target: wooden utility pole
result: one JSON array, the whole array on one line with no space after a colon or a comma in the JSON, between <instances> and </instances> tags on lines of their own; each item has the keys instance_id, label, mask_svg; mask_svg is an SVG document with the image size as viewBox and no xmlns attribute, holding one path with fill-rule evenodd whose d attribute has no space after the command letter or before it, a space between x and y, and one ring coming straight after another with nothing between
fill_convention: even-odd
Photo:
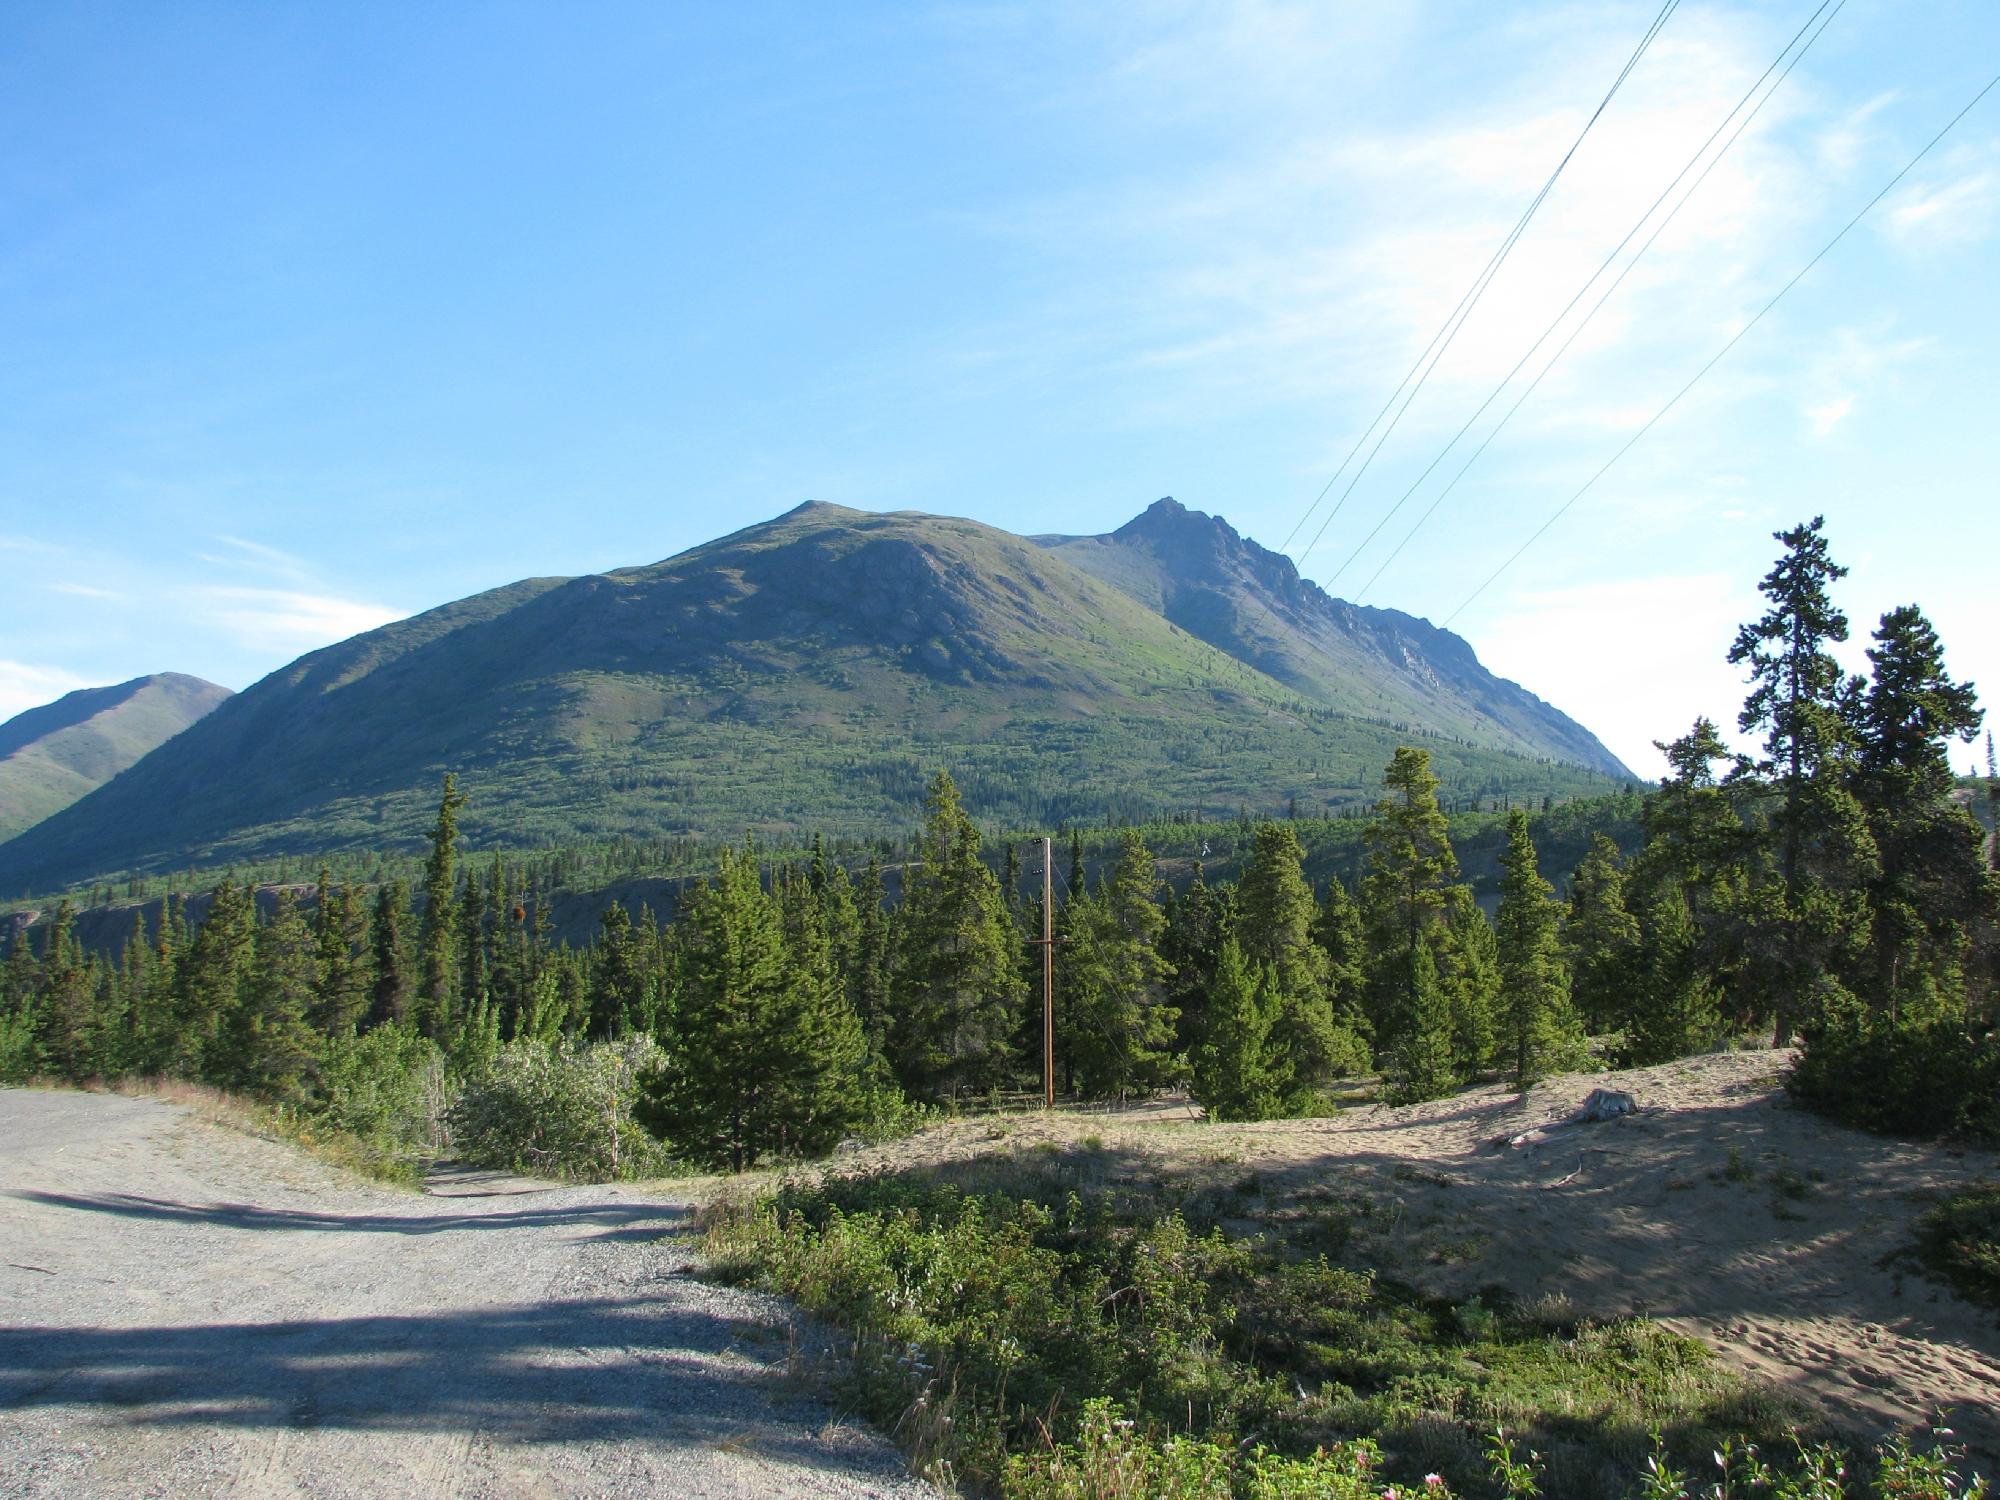
<instances>
[{"instance_id":1,"label":"wooden utility pole","mask_svg":"<svg viewBox=\"0 0 2000 1500\"><path fill-rule=\"evenodd\" d=\"M1053 955L1054 951L1052 881L1052 839L1043 837L1042 892L1043 934L1037 945L1043 948L1043 1067L1045 1108L1053 1109L1054 1100L1053 991Z\"/></svg>"}]
</instances>

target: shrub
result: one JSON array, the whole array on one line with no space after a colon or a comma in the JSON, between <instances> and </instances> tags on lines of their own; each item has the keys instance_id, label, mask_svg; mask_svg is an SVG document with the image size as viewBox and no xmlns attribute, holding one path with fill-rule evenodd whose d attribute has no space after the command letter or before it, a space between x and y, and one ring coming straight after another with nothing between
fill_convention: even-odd
<instances>
[{"instance_id":1,"label":"shrub","mask_svg":"<svg viewBox=\"0 0 2000 1500\"><path fill-rule=\"evenodd\" d=\"M657 1063L660 1048L650 1038L572 1048L568 1043L515 1042L499 1049L485 1066L471 1075L448 1115L455 1151L468 1163L575 1181L604 1181L661 1175L674 1165L666 1149L632 1119L638 1076Z\"/></svg>"},{"instance_id":2,"label":"shrub","mask_svg":"<svg viewBox=\"0 0 2000 1500\"><path fill-rule=\"evenodd\" d=\"M1920 1219L1916 1230L1920 1258L1969 1300L2000 1309L2000 1181L1965 1188L1953 1194Z\"/></svg>"},{"instance_id":3,"label":"shrub","mask_svg":"<svg viewBox=\"0 0 2000 1500\"><path fill-rule=\"evenodd\" d=\"M311 1113L315 1125L346 1133L389 1160L411 1166L437 1154L446 1144L446 1117L452 1097L444 1056L435 1043L413 1031L385 1025L357 1036L338 1037L330 1041L320 1072L316 1101Z\"/></svg>"}]
</instances>

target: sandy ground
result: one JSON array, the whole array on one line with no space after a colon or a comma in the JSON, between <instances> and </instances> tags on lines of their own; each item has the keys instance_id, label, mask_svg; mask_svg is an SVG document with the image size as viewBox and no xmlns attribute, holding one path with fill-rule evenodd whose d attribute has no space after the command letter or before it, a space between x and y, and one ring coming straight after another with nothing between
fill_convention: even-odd
<instances>
[{"instance_id":1,"label":"sandy ground","mask_svg":"<svg viewBox=\"0 0 2000 1500\"><path fill-rule=\"evenodd\" d=\"M692 1279L686 1206L643 1188L564 1188L477 1176L439 1182L432 1196L359 1184L285 1147L210 1125L158 1100L0 1089L0 1493L9 1496L579 1496L796 1497L929 1496L883 1439L837 1416L786 1376L793 1326L781 1303Z\"/></svg>"},{"instance_id":2,"label":"sandy ground","mask_svg":"<svg viewBox=\"0 0 2000 1500\"><path fill-rule=\"evenodd\" d=\"M1123 1115L1020 1115L961 1121L843 1161L839 1169L944 1166L973 1154L1100 1141L1105 1170L1230 1186L1244 1206L1229 1230L1247 1234L1317 1216L1338 1220L1361 1250L1410 1282L1457 1297L1497 1284L1525 1298L1555 1298L1587 1317L1645 1313L1706 1341L1733 1367L1779 1386L1862 1437L1920 1424L1944 1408L1988 1474L2000 1463L2000 1318L1933 1284L1907 1257L1910 1220L1944 1190L2000 1175L2000 1159L1989 1153L1899 1143L1853 1132L1786 1104L1778 1077L1790 1054L1756 1052L1709 1056L1641 1071L1553 1078L1521 1098L1498 1086L1408 1108L1364 1107L1330 1120L1230 1126L1195 1121L1192 1109L1157 1106ZM1565 1117L1596 1086L1631 1091L1644 1112L1618 1121L1556 1130L1518 1149L1495 1144Z\"/></svg>"}]
</instances>

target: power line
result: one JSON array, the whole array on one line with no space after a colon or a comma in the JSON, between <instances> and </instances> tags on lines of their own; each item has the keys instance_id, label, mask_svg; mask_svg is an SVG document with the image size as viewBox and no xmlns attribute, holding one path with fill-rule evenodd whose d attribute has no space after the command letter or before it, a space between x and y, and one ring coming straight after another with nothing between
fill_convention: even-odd
<instances>
[{"instance_id":1,"label":"power line","mask_svg":"<svg viewBox=\"0 0 2000 1500\"><path fill-rule=\"evenodd\" d=\"M1413 539L1623 283L1738 140L1845 5L1845 0L1822 0L1818 8L1657 197L1540 336L1404 494L1327 580L1328 586L1351 566L1442 460L1565 321L1586 294L1753 97L1783 61L1783 71L1742 119L1695 179L1551 357L1355 596L1357 604ZM1797 45L1831 3L1832 9L1802 46Z\"/></svg>"},{"instance_id":2,"label":"power line","mask_svg":"<svg viewBox=\"0 0 2000 1500\"><path fill-rule=\"evenodd\" d=\"M1467 596L1442 624L1447 627L1569 511L1628 451L1669 413L1705 375L1729 353L1806 275L1950 133L2000 82L1997 74L1912 157L1784 286L1641 427L1505 561Z\"/></svg>"},{"instance_id":3,"label":"power line","mask_svg":"<svg viewBox=\"0 0 2000 1500\"><path fill-rule=\"evenodd\" d=\"M1440 328L1387 399L1281 545L1279 552L1287 550L1401 396L1403 401L1340 496L1301 557L1309 556L1407 409L1442 358L1568 164L1680 2L1667 0L1568 150Z\"/></svg>"}]
</instances>

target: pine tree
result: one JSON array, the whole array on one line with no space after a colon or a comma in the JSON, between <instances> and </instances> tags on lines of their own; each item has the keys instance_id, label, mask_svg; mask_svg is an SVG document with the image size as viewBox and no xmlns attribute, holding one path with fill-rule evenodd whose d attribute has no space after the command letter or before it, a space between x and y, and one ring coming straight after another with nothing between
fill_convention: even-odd
<instances>
[{"instance_id":1,"label":"pine tree","mask_svg":"<svg viewBox=\"0 0 2000 1500\"><path fill-rule=\"evenodd\" d=\"M916 1097L936 1098L997 1084L1005 1074L1009 1038L1021 999L1022 987L998 883L978 858L979 835L966 815L950 774L941 770L931 784L918 862L905 873L889 1042L890 1059L904 1088Z\"/></svg>"},{"instance_id":2,"label":"pine tree","mask_svg":"<svg viewBox=\"0 0 2000 1500\"><path fill-rule=\"evenodd\" d=\"M370 976L359 954L363 926L350 885L333 886L327 866L319 867L313 924L316 959L315 997L309 1020L324 1036L338 1036L353 1031L367 1011L370 995Z\"/></svg>"},{"instance_id":3,"label":"pine tree","mask_svg":"<svg viewBox=\"0 0 2000 1500\"><path fill-rule=\"evenodd\" d=\"M1291 1052L1298 1082L1304 1086L1356 1071L1365 1061L1365 1052L1355 1032L1341 1025L1333 1004L1330 957L1312 938L1319 910L1303 874L1303 848L1291 823L1262 823L1255 830L1251 855L1238 886L1236 935L1251 966L1269 965L1275 971L1284 1006L1277 1032Z\"/></svg>"},{"instance_id":4,"label":"pine tree","mask_svg":"<svg viewBox=\"0 0 2000 1500\"><path fill-rule=\"evenodd\" d=\"M449 1037L458 1009L457 894L456 865L457 818L467 799L457 788L455 773L445 774L437 817L430 833L431 852L427 860L422 887L423 903L418 938L418 964L415 1003L417 1025L424 1034L441 1041Z\"/></svg>"},{"instance_id":5,"label":"pine tree","mask_svg":"<svg viewBox=\"0 0 2000 1500\"><path fill-rule=\"evenodd\" d=\"M1442 1097L1456 1090L1460 1081L1454 1065L1455 1043L1451 1001L1440 983L1431 940L1422 937L1411 954L1405 992L1409 997L1408 1021L1395 1048L1392 1096L1397 1103L1408 1104Z\"/></svg>"},{"instance_id":6,"label":"pine tree","mask_svg":"<svg viewBox=\"0 0 2000 1500\"><path fill-rule=\"evenodd\" d=\"M1177 1011L1177 1050L1191 1058L1206 1036L1206 1004L1213 984L1222 944L1234 930L1233 888L1208 886L1200 860L1196 862L1189 887L1166 906L1159 948L1170 972L1166 1002Z\"/></svg>"},{"instance_id":7,"label":"pine tree","mask_svg":"<svg viewBox=\"0 0 2000 1500\"><path fill-rule=\"evenodd\" d=\"M1688 902L1679 887L1667 884L1649 905L1641 961L1636 968L1626 1024L1626 1048L1623 1059L1627 1066L1651 1066L1702 1051L1717 1041L1721 1029L1712 986L1699 961L1695 929Z\"/></svg>"},{"instance_id":8,"label":"pine tree","mask_svg":"<svg viewBox=\"0 0 2000 1500\"><path fill-rule=\"evenodd\" d=\"M1400 746L1385 774L1385 793L1364 836L1368 852L1368 872L1362 884L1362 902L1373 969L1370 979L1371 1009L1377 1040L1396 1045L1416 1026L1420 998L1413 987L1418 970L1417 951L1445 907L1447 888L1459 869L1449 838L1449 825L1437 801L1438 778L1431 772L1428 751Z\"/></svg>"},{"instance_id":9,"label":"pine tree","mask_svg":"<svg viewBox=\"0 0 2000 1500\"><path fill-rule=\"evenodd\" d=\"M221 1041L243 1002L243 991L250 967L256 928L253 892L226 879L212 892L205 915L195 932L178 975L172 1048L165 1071L183 1078L213 1079L223 1050Z\"/></svg>"},{"instance_id":10,"label":"pine tree","mask_svg":"<svg viewBox=\"0 0 2000 1500\"><path fill-rule=\"evenodd\" d=\"M1945 744L1954 737L1970 743L1981 720L1974 689L1949 679L1936 632L1915 605L1885 613L1870 648L1871 681L1853 697L1858 752L1853 782L1881 863L1868 895L1874 914L1874 970L1855 985L1896 1021L1915 1008L1918 1018L1963 1020L1963 970L1974 932L1991 926L1994 914L1992 883L1982 857L1983 830L1957 799Z\"/></svg>"},{"instance_id":11,"label":"pine tree","mask_svg":"<svg viewBox=\"0 0 2000 1500\"><path fill-rule=\"evenodd\" d=\"M1293 1089L1289 1059L1273 1046L1271 1034L1282 1005L1275 969L1268 965L1252 970L1233 936L1222 941L1204 1009L1207 1017L1206 1037L1193 1057L1193 1092L1211 1117L1220 1120L1256 1120L1284 1114Z\"/></svg>"},{"instance_id":12,"label":"pine tree","mask_svg":"<svg viewBox=\"0 0 2000 1500\"><path fill-rule=\"evenodd\" d=\"M1079 904L1080 919L1072 926L1072 940L1062 957L1070 1000L1065 1019L1078 1087L1085 1095L1124 1097L1131 1092L1162 1087L1173 1077L1174 1012L1165 999L1165 982L1171 972L1156 948L1164 920L1154 898L1159 883L1153 857L1136 830L1123 830L1119 857L1103 884L1101 895Z\"/></svg>"},{"instance_id":13,"label":"pine tree","mask_svg":"<svg viewBox=\"0 0 2000 1500\"><path fill-rule=\"evenodd\" d=\"M892 957L892 931L880 858L871 855L855 896L856 938L848 981L849 1005L860 1021L871 1054L885 1058L889 1020Z\"/></svg>"},{"instance_id":14,"label":"pine tree","mask_svg":"<svg viewBox=\"0 0 2000 1500\"><path fill-rule=\"evenodd\" d=\"M690 1161L740 1170L772 1152L824 1150L840 1137L857 1107L863 1048L861 1031L838 991L822 938L798 955L787 951L781 906L761 885L754 851L725 850L716 878L690 898L686 911L688 975L673 1042L660 1069L643 1080L636 1116Z\"/></svg>"},{"instance_id":15,"label":"pine tree","mask_svg":"<svg viewBox=\"0 0 2000 1500\"><path fill-rule=\"evenodd\" d=\"M1765 967L1774 1003L1774 1045L1784 1045L1801 1020L1804 1000L1856 942L1858 910L1844 889L1867 877L1874 858L1857 810L1841 785L1849 743L1848 716L1843 713L1844 674L1827 647L1848 637L1848 623L1827 592L1848 570L1832 562L1819 518L1775 536L1787 550L1759 586L1771 606L1760 619L1741 628L1727 660L1748 667L1752 687L1739 718L1739 729L1764 731L1763 758L1752 769L1774 792L1778 805L1769 822L1780 887L1772 927L1772 954Z\"/></svg>"},{"instance_id":16,"label":"pine tree","mask_svg":"<svg viewBox=\"0 0 2000 1500\"><path fill-rule=\"evenodd\" d=\"M1508 815L1507 848L1502 856L1501 899L1495 923L1500 968L1502 1028L1517 1090L1522 1090L1548 1070L1574 1064L1583 1052L1581 1030L1570 1004L1569 979L1558 940L1558 908L1551 884L1540 875L1526 813L1517 808Z\"/></svg>"},{"instance_id":17,"label":"pine tree","mask_svg":"<svg viewBox=\"0 0 2000 1500\"><path fill-rule=\"evenodd\" d=\"M321 1047L306 1018L315 998L317 955L313 933L300 915L293 891L281 890L272 918L254 932L241 1003L230 1015L211 1064L211 1075L220 1083L284 1102L299 1103L316 1073Z\"/></svg>"},{"instance_id":18,"label":"pine tree","mask_svg":"<svg viewBox=\"0 0 2000 1500\"><path fill-rule=\"evenodd\" d=\"M1602 832L1592 834L1591 846L1573 874L1569 909L1562 933L1570 954L1573 999L1586 1026L1595 1033L1611 1029L1624 1012L1639 958L1640 928L1626 901L1625 878L1616 844Z\"/></svg>"},{"instance_id":19,"label":"pine tree","mask_svg":"<svg viewBox=\"0 0 2000 1500\"><path fill-rule=\"evenodd\" d=\"M1459 1078L1476 1078L1493 1064L1498 1043L1501 978L1498 943L1494 930L1468 886L1460 885L1449 888L1443 922L1433 930L1431 942L1438 971L1438 982L1449 1001L1452 1019L1453 1071Z\"/></svg>"},{"instance_id":20,"label":"pine tree","mask_svg":"<svg viewBox=\"0 0 2000 1500\"><path fill-rule=\"evenodd\" d=\"M412 988L406 935L409 903L408 890L400 880L378 887L369 933L373 980L366 1022L369 1027L403 1023L408 1017Z\"/></svg>"},{"instance_id":21,"label":"pine tree","mask_svg":"<svg viewBox=\"0 0 2000 1500\"><path fill-rule=\"evenodd\" d=\"M63 1077L78 1081L96 1072L99 1037L94 977L75 937L73 904L66 898L60 901L45 938L40 980L39 1049L47 1064Z\"/></svg>"}]
</instances>

